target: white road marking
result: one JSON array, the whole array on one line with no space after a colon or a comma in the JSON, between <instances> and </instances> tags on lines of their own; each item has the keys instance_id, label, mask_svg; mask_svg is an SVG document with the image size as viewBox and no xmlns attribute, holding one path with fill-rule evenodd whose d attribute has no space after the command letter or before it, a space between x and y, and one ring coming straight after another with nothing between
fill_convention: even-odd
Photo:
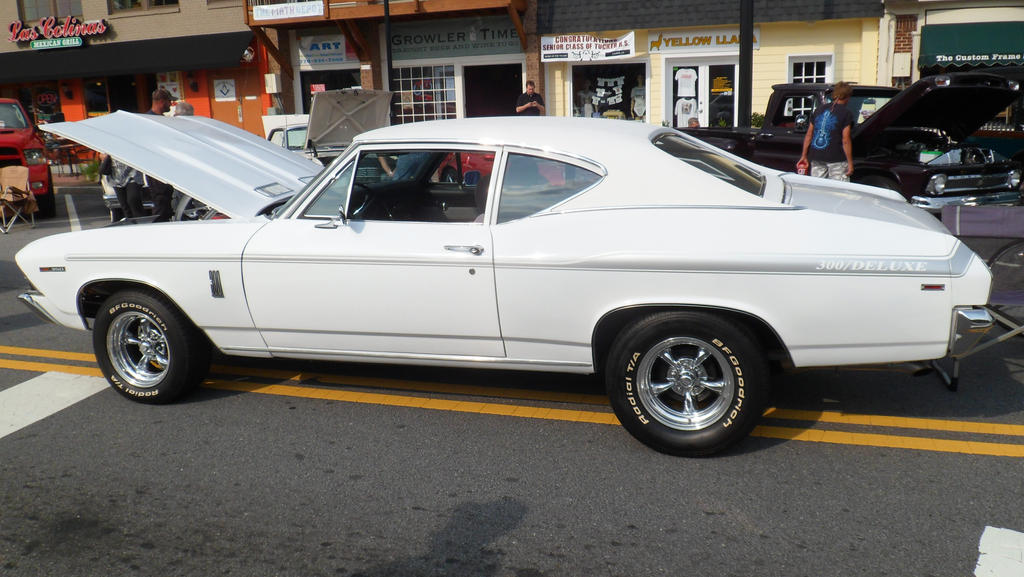
<instances>
[{"instance_id":1,"label":"white road marking","mask_svg":"<svg viewBox=\"0 0 1024 577\"><path fill-rule=\"evenodd\" d=\"M70 229L72 232L81 230L81 226L78 217L73 200L73 196L69 194L64 195L70 225Z\"/></svg>"},{"instance_id":2,"label":"white road marking","mask_svg":"<svg viewBox=\"0 0 1024 577\"><path fill-rule=\"evenodd\" d=\"M103 378L52 372L48 372L23 383L9 388L0 392L0 438L15 432L109 387Z\"/></svg>"},{"instance_id":3,"label":"white road marking","mask_svg":"<svg viewBox=\"0 0 1024 577\"><path fill-rule=\"evenodd\" d=\"M975 577L1019 577L1024 575L1024 533L1002 528L986 527L980 539L978 562L974 573Z\"/></svg>"}]
</instances>

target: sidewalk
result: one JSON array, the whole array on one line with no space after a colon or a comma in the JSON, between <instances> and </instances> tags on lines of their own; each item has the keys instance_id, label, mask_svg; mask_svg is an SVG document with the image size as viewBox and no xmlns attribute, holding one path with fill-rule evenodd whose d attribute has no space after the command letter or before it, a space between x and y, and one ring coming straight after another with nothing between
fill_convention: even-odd
<instances>
[{"instance_id":1,"label":"sidewalk","mask_svg":"<svg viewBox=\"0 0 1024 577\"><path fill-rule=\"evenodd\" d=\"M59 189L65 189L65 192L77 192L81 190L100 191L101 187L98 181L90 181L86 178L80 175L65 175L54 173L52 175L52 181L55 192Z\"/></svg>"}]
</instances>

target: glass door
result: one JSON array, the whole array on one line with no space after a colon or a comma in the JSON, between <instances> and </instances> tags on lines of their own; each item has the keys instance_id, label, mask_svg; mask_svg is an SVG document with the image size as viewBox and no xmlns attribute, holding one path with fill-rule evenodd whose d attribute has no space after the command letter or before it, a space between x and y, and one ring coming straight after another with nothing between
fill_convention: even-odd
<instances>
[{"instance_id":1,"label":"glass door","mask_svg":"<svg viewBox=\"0 0 1024 577\"><path fill-rule=\"evenodd\" d=\"M666 60L666 106L665 117L673 127L680 128L702 126L736 126L736 96L735 87L737 71L737 64L733 62L698 60L690 59L678 60Z\"/></svg>"}]
</instances>

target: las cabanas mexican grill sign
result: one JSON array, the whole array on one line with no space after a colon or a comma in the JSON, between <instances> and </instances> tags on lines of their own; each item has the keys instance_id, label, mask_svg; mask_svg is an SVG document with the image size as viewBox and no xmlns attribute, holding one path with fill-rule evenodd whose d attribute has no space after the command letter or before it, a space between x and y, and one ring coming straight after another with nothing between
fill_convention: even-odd
<instances>
[{"instance_id":1,"label":"las cabanas mexican grill sign","mask_svg":"<svg viewBox=\"0 0 1024 577\"><path fill-rule=\"evenodd\" d=\"M29 42L31 48L37 50L54 48L79 47L83 45L83 37L103 36L110 30L110 26L105 20L81 21L74 17L68 17L62 22L53 17L42 18L37 26L26 26L22 21L14 21L9 26L10 35L8 39L11 42Z\"/></svg>"}]
</instances>

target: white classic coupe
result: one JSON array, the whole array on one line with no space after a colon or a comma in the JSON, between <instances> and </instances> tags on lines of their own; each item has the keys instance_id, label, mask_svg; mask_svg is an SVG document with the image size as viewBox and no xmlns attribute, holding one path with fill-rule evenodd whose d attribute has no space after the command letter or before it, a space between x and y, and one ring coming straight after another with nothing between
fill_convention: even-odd
<instances>
[{"instance_id":1,"label":"white classic coupe","mask_svg":"<svg viewBox=\"0 0 1024 577\"><path fill-rule=\"evenodd\" d=\"M204 379L213 347L228 355L436 365L603 374L613 409L629 433L660 452L700 456L721 450L745 437L762 414L769 386L769 366L806 367L932 360L962 354L993 322L985 309L992 276L983 262L932 216L908 204L895 192L783 173L753 164L670 129L641 123L571 118L490 118L407 124L366 132L326 169L235 128L201 117L166 118L120 112L84 122L45 125L45 129L110 154L213 208L228 219L110 227L45 237L20 250L16 261L33 286L19 298L49 321L92 332L97 361L112 386L126 397L146 403L172 402Z\"/></svg>"}]
</instances>

